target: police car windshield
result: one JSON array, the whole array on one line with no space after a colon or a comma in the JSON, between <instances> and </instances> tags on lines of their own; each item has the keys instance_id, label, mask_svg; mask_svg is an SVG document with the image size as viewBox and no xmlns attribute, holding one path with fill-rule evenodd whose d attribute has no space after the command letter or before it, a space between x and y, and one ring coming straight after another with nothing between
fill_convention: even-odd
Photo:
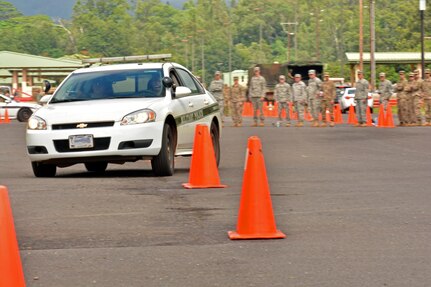
<instances>
[{"instance_id":1,"label":"police car windshield","mask_svg":"<svg viewBox=\"0 0 431 287\"><path fill-rule=\"evenodd\" d=\"M136 98L147 98L160 97L164 96L164 89L162 83L162 69L152 69L144 70L140 69L138 70L103 71L74 74L67 78L61 86L55 93L50 103L55 103L77 101L83 101L103 99Z\"/></svg>"}]
</instances>

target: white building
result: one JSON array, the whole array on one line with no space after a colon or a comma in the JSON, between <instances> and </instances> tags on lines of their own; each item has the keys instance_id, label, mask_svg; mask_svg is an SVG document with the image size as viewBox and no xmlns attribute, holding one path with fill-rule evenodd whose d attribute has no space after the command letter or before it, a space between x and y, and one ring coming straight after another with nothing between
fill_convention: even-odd
<instances>
[{"instance_id":1,"label":"white building","mask_svg":"<svg viewBox=\"0 0 431 287\"><path fill-rule=\"evenodd\" d=\"M223 73L223 80L225 85L231 86L233 83L233 79L236 75L239 79L239 84L244 85L242 86L247 86L248 82L248 71L246 70L234 70L234 71L226 73Z\"/></svg>"}]
</instances>

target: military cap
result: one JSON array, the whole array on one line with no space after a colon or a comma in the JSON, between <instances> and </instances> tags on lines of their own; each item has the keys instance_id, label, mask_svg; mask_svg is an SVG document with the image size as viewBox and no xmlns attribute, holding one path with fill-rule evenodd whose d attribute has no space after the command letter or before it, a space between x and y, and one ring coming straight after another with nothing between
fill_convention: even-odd
<instances>
[{"instance_id":1,"label":"military cap","mask_svg":"<svg viewBox=\"0 0 431 287\"><path fill-rule=\"evenodd\" d=\"M379 77L384 77L387 75L383 72L381 72L380 74L379 72Z\"/></svg>"},{"instance_id":2,"label":"military cap","mask_svg":"<svg viewBox=\"0 0 431 287\"><path fill-rule=\"evenodd\" d=\"M327 72L325 72L324 75L324 77L329 77L331 75Z\"/></svg>"},{"instance_id":3,"label":"military cap","mask_svg":"<svg viewBox=\"0 0 431 287\"><path fill-rule=\"evenodd\" d=\"M216 71L215 74L216 75L221 75L221 72L220 71Z\"/></svg>"},{"instance_id":4,"label":"military cap","mask_svg":"<svg viewBox=\"0 0 431 287\"><path fill-rule=\"evenodd\" d=\"M239 80L239 77L238 76L234 76L233 79L234 80Z\"/></svg>"},{"instance_id":5,"label":"military cap","mask_svg":"<svg viewBox=\"0 0 431 287\"><path fill-rule=\"evenodd\" d=\"M297 78L301 78L301 74L295 74L294 77Z\"/></svg>"},{"instance_id":6,"label":"military cap","mask_svg":"<svg viewBox=\"0 0 431 287\"><path fill-rule=\"evenodd\" d=\"M254 71L260 71L260 68L258 67L254 67Z\"/></svg>"},{"instance_id":7,"label":"military cap","mask_svg":"<svg viewBox=\"0 0 431 287\"><path fill-rule=\"evenodd\" d=\"M308 74L316 74L316 71L312 69L308 71Z\"/></svg>"},{"instance_id":8,"label":"military cap","mask_svg":"<svg viewBox=\"0 0 431 287\"><path fill-rule=\"evenodd\" d=\"M425 74L431 74L431 70L429 69L425 69Z\"/></svg>"},{"instance_id":9,"label":"military cap","mask_svg":"<svg viewBox=\"0 0 431 287\"><path fill-rule=\"evenodd\" d=\"M357 74L363 74L363 73L360 69L359 71L358 69Z\"/></svg>"},{"instance_id":10,"label":"military cap","mask_svg":"<svg viewBox=\"0 0 431 287\"><path fill-rule=\"evenodd\" d=\"M398 72L401 76L401 74L405 74L405 71L403 70L401 70Z\"/></svg>"},{"instance_id":11,"label":"military cap","mask_svg":"<svg viewBox=\"0 0 431 287\"><path fill-rule=\"evenodd\" d=\"M414 72L410 72L409 75L409 77L414 77L415 73Z\"/></svg>"},{"instance_id":12,"label":"military cap","mask_svg":"<svg viewBox=\"0 0 431 287\"><path fill-rule=\"evenodd\" d=\"M415 71L414 69L414 74L419 74L419 70L417 68Z\"/></svg>"},{"instance_id":13,"label":"military cap","mask_svg":"<svg viewBox=\"0 0 431 287\"><path fill-rule=\"evenodd\" d=\"M285 76L284 75L280 75L279 78L280 79L285 79Z\"/></svg>"}]
</instances>

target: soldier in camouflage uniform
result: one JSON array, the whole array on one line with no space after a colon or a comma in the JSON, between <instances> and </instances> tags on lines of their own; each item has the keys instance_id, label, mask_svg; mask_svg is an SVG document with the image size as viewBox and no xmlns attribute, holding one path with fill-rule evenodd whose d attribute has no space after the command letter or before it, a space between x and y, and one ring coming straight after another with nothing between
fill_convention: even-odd
<instances>
[{"instance_id":1,"label":"soldier in camouflage uniform","mask_svg":"<svg viewBox=\"0 0 431 287\"><path fill-rule=\"evenodd\" d=\"M309 76L308 84L307 89L308 98L308 102L311 114L313 118L313 122L312 126L315 127L319 126L318 125L318 121L320 108L320 103L321 99L320 95L322 82L319 78L316 77L316 73L315 70L309 70L308 74Z\"/></svg>"},{"instance_id":2,"label":"soldier in camouflage uniform","mask_svg":"<svg viewBox=\"0 0 431 287\"><path fill-rule=\"evenodd\" d=\"M246 88L239 84L239 78L236 76L233 78L234 82L230 90L231 94L230 102L231 104L231 115L234 125L234 127L241 127L242 125L242 119L243 105L245 100L245 96Z\"/></svg>"},{"instance_id":3,"label":"soldier in camouflage uniform","mask_svg":"<svg viewBox=\"0 0 431 287\"><path fill-rule=\"evenodd\" d=\"M366 113L367 103L368 97L369 85L368 81L364 79L363 72L361 71L357 71L358 76L358 80L355 84L356 89L355 92L356 110L358 122L359 123L354 126L358 127L360 126L362 127L366 127Z\"/></svg>"},{"instance_id":4,"label":"soldier in camouflage uniform","mask_svg":"<svg viewBox=\"0 0 431 287\"><path fill-rule=\"evenodd\" d=\"M406 118L407 126L412 126L416 125L416 121L414 115L413 103L415 82L414 73L410 72L409 75L408 81L406 85L404 90L406 95L406 101L407 109Z\"/></svg>"},{"instance_id":5,"label":"soldier in camouflage uniform","mask_svg":"<svg viewBox=\"0 0 431 287\"><path fill-rule=\"evenodd\" d=\"M223 95L224 88L224 84L222 79L221 78L221 72L216 70L215 74L214 79L210 84L209 88L208 89L216 99L219 105L221 120L222 118L222 122L224 122L224 93Z\"/></svg>"},{"instance_id":6,"label":"soldier in camouflage uniform","mask_svg":"<svg viewBox=\"0 0 431 287\"><path fill-rule=\"evenodd\" d=\"M289 110L289 105L292 101L292 96L291 87L287 82L286 84L286 79L284 75L280 75L279 78L279 83L275 86L274 95L275 99L278 103L278 120L282 122L282 111L285 110L286 115L285 120L286 118L286 127L290 127L291 123L290 115Z\"/></svg>"},{"instance_id":7,"label":"soldier in camouflage uniform","mask_svg":"<svg viewBox=\"0 0 431 287\"><path fill-rule=\"evenodd\" d=\"M378 91L380 98L380 104L383 104L385 109L386 110L387 110L389 101L391 97L393 92L392 83L388 80L386 78L386 74L384 73L380 73L379 76L380 81Z\"/></svg>"},{"instance_id":8,"label":"soldier in camouflage uniform","mask_svg":"<svg viewBox=\"0 0 431 287\"><path fill-rule=\"evenodd\" d=\"M328 123L327 124L326 116L326 112L328 109L330 116L330 124L329 122L330 127L334 127L334 121L333 106L336 95L336 91L335 84L331 81L329 79L329 73L325 73L324 76L324 80L321 87L322 87L322 92L323 92L321 101L320 105L320 109L322 117L322 121L323 123L319 126L324 127L326 127Z\"/></svg>"},{"instance_id":9,"label":"soldier in camouflage uniform","mask_svg":"<svg viewBox=\"0 0 431 287\"><path fill-rule=\"evenodd\" d=\"M411 107L413 112L412 113L413 119L411 120L415 123L412 125L417 125L421 126L422 124L422 119L421 108L423 101L423 96L422 87L423 81L420 77L420 75L419 70L415 70L414 73L413 97Z\"/></svg>"},{"instance_id":10,"label":"soldier in camouflage uniform","mask_svg":"<svg viewBox=\"0 0 431 287\"><path fill-rule=\"evenodd\" d=\"M254 124L251 126L258 127L258 118L257 113L259 109L260 115L260 121L259 126L264 126L264 119L265 121L263 110L263 102L265 97L266 91L266 81L264 77L260 75L260 68L255 66L254 70L254 76L249 80L248 94L249 100L251 100L253 107L253 112Z\"/></svg>"},{"instance_id":11,"label":"soldier in camouflage uniform","mask_svg":"<svg viewBox=\"0 0 431 287\"><path fill-rule=\"evenodd\" d=\"M296 126L299 127L303 127L304 119L304 107L306 104L308 100L305 83L301 80L301 75L299 74L295 74L294 78L294 82L292 85L292 98L295 108L296 111L298 115L298 122Z\"/></svg>"},{"instance_id":12,"label":"soldier in camouflage uniform","mask_svg":"<svg viewBox=\"0 0 431 287\"><path fill-rule=\"evenodd\" d=\"M408 98L407 94L405 90L407 83L407 81L405 77L405 71L399 71L399 74L400 78L396 85L397 100L398 112L399 126L406 126L408 123Z\"/></svg>"},{"instance_id":13,"label":"soldier in camouflage uniform","mask_svg":"<svg viewBox=\"0 0 431 287\"><path fill-rule=\"evenodd\" d=\"M424 80L422 85L423 91L423 96L425 111L425 115L426 123L422 124L425 126L431 126L431 70L426 68L425 73L425 80Z\"/></svg>"}]
</instances>

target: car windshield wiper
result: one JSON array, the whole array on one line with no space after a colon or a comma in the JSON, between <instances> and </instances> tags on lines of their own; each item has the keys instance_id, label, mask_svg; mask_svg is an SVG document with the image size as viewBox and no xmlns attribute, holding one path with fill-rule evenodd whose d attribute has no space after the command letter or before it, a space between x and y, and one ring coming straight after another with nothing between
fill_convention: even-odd
<instances>
[{"instance_id":1,"label":"car windshield wiper","mask_svg":"<svg viewBox=\"0 0 431 287\"><path fill-rule=\"evenodd\" d=\"M59 100L53 99L49 102L52 103L61 103L70 102L85 101L90 100L88 99L81 99L77 98L73 98L71 99L65 99Z\"/></svg>"}]
</instances>

